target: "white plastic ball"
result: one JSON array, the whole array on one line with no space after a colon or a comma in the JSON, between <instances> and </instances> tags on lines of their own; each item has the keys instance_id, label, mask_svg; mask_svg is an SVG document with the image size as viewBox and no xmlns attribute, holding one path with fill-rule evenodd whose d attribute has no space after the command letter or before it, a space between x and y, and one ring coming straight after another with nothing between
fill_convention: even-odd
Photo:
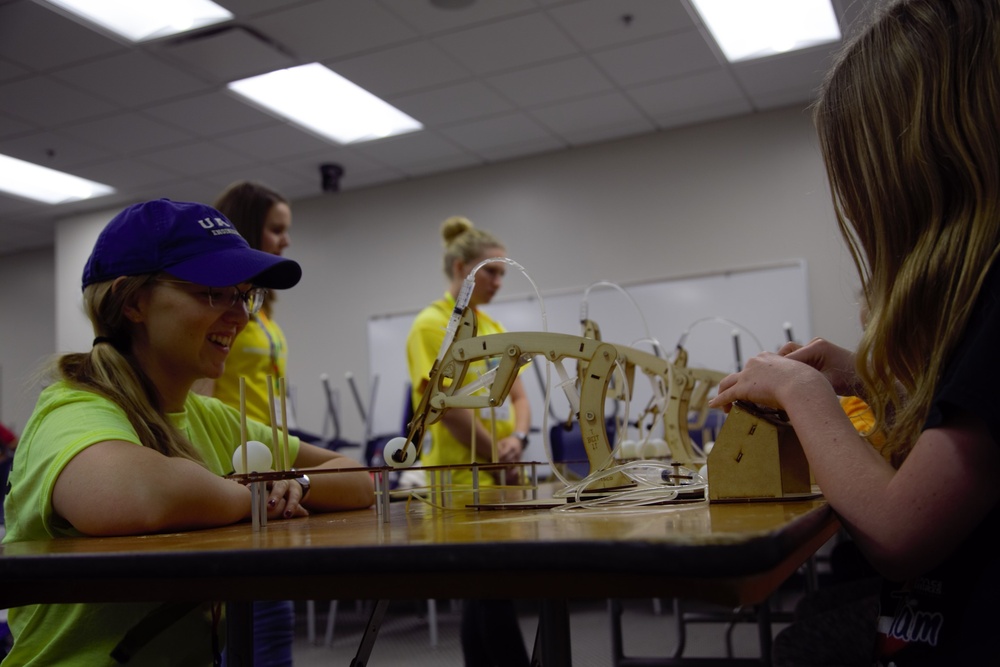
<instances>
[{"instance_id":1,"label":"white plastic ball","mask_svg":"<svg viewBox=\"0 0 1000 667\"><path fill-rule=\"evenodd\" d=\"M409 443L406 437L401 436L390 439L383 448L383 458L387 466L395 468L408 468L412 466L416 459L415 450Z\"/></svg>"},{"instance_id":2,"label":"white plastic ball","mask_svg":"<svg viewBox=\"0 0 1000 667\"><path fill-rule=\"evenodd\" d=\"M642 459L656 459L665 458L669 452L668 446L665 440L661 438L652 438L641 444L640 455Z\"/></svg>"},{"instance_id":3,"label":"white plastic ball","mask_svg":"<svg viewBox=\"0 0 1000 667\"><path fill-rule=\"evenodd\" d=\"M619 456L621 460L631 460L637 458L637 443L633 440L626 439L622 441L619 451Z\"/></svg>"},{"instance_id":4,"label":"white plastic ball","mask_svg":"<svg viewBox=\"0 0 1000 667\"><path fill-rule=\"evenodd\" d=\"M234 470L239 474L245 474L248 472L265 472L271 470L272 458L272 454L270 450L264 443L257 441L249 441L246 443L247 451L247 465L250 470L243 470L243 449L242 445L237 447L232 459Z\"/></svg>"}]
</instances>

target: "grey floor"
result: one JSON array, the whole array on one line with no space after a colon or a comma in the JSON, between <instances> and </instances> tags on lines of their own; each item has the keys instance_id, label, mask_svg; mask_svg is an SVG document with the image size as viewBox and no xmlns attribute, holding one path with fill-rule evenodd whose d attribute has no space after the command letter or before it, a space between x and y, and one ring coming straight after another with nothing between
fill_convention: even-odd
<instances>
[{"instance_id":1,"label":"grey floor","mask_svg":"<svg viewBox=\"0 0 1000 667\"><path fill-rule=\"evenodd\" d=\"M373 667L419 667L463 665L459 636L460 605L444 600L437 603L438 644L431 646L426 603L422 601L404 601L391 603L367 664ZM315 639L309 642L306 609L298 608L298 629L294 655L296 667L329 666L349 666L356 655L370 607L367 603L339 602L335 619L333 640L330 646L324 645L328 603L317 603ZM623 600L622 631L624 654L629 657L671 657L676 649L678 632L671 601ZM611 618L607 600L573 601L570 606L570 630L572 645L572 663L574 667L600 667L612 665ZM687 625L684 657L727 657L727 623L700 623ZM760 658L758 626L750 621L734 625L731 633L732 657ZM522 632L530 654L537 628L537 603L519 603ZM776 602L778 607L790 609L798 595L786 592ZM727 611L717 608L688 606L689 610ZM774 622L772 631L777 632L784 625Z\"/></svg>"}]
</instances>

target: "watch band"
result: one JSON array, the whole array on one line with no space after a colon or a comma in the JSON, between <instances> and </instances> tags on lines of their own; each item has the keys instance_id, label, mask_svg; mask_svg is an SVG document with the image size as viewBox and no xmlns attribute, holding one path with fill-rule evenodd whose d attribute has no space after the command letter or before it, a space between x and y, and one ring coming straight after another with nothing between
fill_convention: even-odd
<instances>
[{"instance_id":1,"label":"watch band","mask_svg":"<svg viewBox=\"0 0 1000 667\"><path fill-rule=\"evenodd\" d=\"M511 436L518 438L521 442L522 446L522 450L528 446L529 442L529 435L524 432L514 432Z\"/></svg>"},{"instance_id":2,"label":"watch band","mask_svg":"<svg viewBox=\"0 0 1000 667\"><path fill-rule=\"evenodd\" d=\"M311 488L311 481L307 474L301 473L296 477L292 479L298 483L302 489L302 494L300 498L300 501L305 499L309 493Z\"/></svg>"}]
</instances>

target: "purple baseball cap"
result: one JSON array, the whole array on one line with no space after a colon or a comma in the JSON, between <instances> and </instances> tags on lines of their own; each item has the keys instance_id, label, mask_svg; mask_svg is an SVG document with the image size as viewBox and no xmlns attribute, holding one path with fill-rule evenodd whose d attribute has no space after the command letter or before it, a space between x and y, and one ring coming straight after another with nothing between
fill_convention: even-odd
<instances>
[{"instance_id":1,"label":"purple baseball cap","mask_svg":"<svg viewBox=\"0 0 1000 667\"><path fill-rule=\"evenodd\" d=\"M287 289L298 283L302 273L300 265L295 261L251 248L227 218L214 208L203 204L160 199L130 206L114 217L101 232L84 269L82 287L126 276L168 272L180 279L209 287L224 287L248 282L269 289Z\"/></svg>"}]
</instances>

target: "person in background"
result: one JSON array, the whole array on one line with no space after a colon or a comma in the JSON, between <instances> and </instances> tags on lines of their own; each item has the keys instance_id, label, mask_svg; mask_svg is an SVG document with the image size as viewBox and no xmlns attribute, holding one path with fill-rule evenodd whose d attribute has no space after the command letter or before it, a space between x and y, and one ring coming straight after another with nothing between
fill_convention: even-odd
<instances>
[{"instance_id":1,"label":"person in background","mask_svg":"<svg viewBox=\"0 0 1000 667\"><path fill-rule=\"evenodd\" d=\"M278 397L278 379L285 377L288 351L286 338L281 328L272 318L275 294L269 293L261 309L251 317L246 327L235 340L224 372L219 378L202 380L195 390L215 397L230 405L238 406L240 398L239 389L240 378L246 378L247 415L266 425L271 423L267 381L269 375L272 379L272 392ZM242 180L231 185L215 200L214 207L229 219L252 248L280 257L289 244L292 215L288 201L277 192L261 184ZM280 421L280 412L275 414Z\"/></svg>"},{"instance_id":2,"label":"person in background","mask_svg":"<svg viewBox=\"0 0 1000 667\"><path fill-rule=\"evenodd\" d=\"M865 556L883 577L879 602L871 606L851 639L833 637L822 622L788 642L775 641L774 665L987 665L996 659L995 606L1000 594L1000 558L994 544L1000 528L1000 392L992 382L1000 371L1000 187L1000 4L993 0L906 0L890 4L876 21L845 47L823 86L814 112L840 229L856 262L869 315L856 352L821 339L759 355L721 382L713 408L744 401L784 410L794 428L821 490ZM860 395L871 407L886 444L879 451L859 436L837 400L838 395Z\"/></svg>"},{"instance_id":3,"label":"person in background","mask_svg":"<svg viewBox=\"0 0 1000 667\"><path fill-rule=\"evenodd\" d=\"M222 375L216 379L207 378L196 384L195 391L216 397L225 403L238 408L240 403L240 379L245 378L246 409L248 417L267 425L271 425L271 408L268 398L268 377L272 380L271 393L279 400L279 379L286 377L288 347L284 333L272 316L275 295L269 292L260 310L251 315L247 325L234 341ZM213 206L229 219L253 249L280 257L289 244L292 215L289 203L281 194L262 184L249 181L232 183L217 199ZM294 602L290 601L256 601L254 605L254 642L255 662L275 667L287 667L293 664L292 652L295 620ZM275 417L280 424L280 409L275 406ZM296 435L303 436L301 432L291 429Z\"/></svg>"},{"instance_id":4,"label":"person in background","mask_svg":"<svg viewBox=\"0 0 1000 667\"><path fill-rule=\"evenodd\" d=\"M61 355L22 433L5 505L7 528L4 543L73 537L140 535L223 526L251 519L250 489L226 476L234 472L233 458L241 441L241 413L218 400L189 391L198 378L221 376L233 341L264 301L265 290L290 288L300 280L301 268L295 262L252 249L220 212L202 204L162 199L130 206L113 218L100 233L83 272L83 306L96 334L90 351ZM154 603L40 604L12 608L7 618L15 640L4 665L103 665L130 659L131 664L210 665L220 659L219 604L208 602L184 608ZM375 498L369 474L359 472L286 479L273 482L267 500L268 520L369 506ZM348 458L289 437L289 453L297 468L352 468L358 465ZM271 443L271 428L247 419L248 439Z\"/></svg>"},{"instance_id":5,"label":"person in background","mask_svg":"<svg viewBox=\"0 0 1000 667\"><path fill-rule=\"evenodd\" d=\"M497 461L519 462L527 445L531 420L529 403L521 378L516 378L508 394L509 404L477 414L473 410L449 409L440 420L429 427L431 442L422 449L421 460L424 465L470 465L472 461L491 462L493 458L495 432ZM486 231L474 227L468 219L458 216L445 219L440 231L444 244L444 270L449 286L443 297L423 309L416 317L407 338L407 355L414 407L419 404L428 385L430 372L445 339L445 329L454 309L465 278L484 259L505 257L506 251L502 243ZM513 601L507 600L464 600L462 611L462 647L466 665L470 667L515 667L529 664ZM501 333L505 329L479 308L491 301L501 287L506 272L503 262L485 264L478 270L468 305L476 311L478 335ZM451 474L455 487L472 488L472 470L457 470ZM470 382L489 370L484 363L473 364L466 378ZM478 484L485 486L496 484L493 475L481 471Z\"/></svg>"},{"instance_id":6,"label":"person in background","mask_svg":"<svg viewBox=\"0 0 1000 667\"><path fill-rule=\"evenodd\" d=\"M4 489L0 493L5 496L9 472L12 464L12 459L19 440L17 435L0 421L0 489ZM3 512L0 510L0 527L4 522Z\"/></svg>"},{"instance_id":7,"label":"person in background","mask_svg":"<svg viewBox=\"0 0 1000 667\"><path fill-rule=\"evenodd\" d=\"M465 278L482 260L504 257L506 250L500 241L486 231L475 228L467 218L455 216L443 221L441 232L445 248L444 271L448 281L448 288L443 297L426 307L416 316L407 337L407 356L412 389L413 405L418 405L428 384L430 371L444 341L445 329L454 309ZM493 454L493 434L495 426L497 459L501 462L518 462L527 444L531 421L529 402L521 379L517 377L508 394L509 404L477 414L472 410L452 409L445 412L440 421L430 425L431 445L422 450L421 462L427 465L467 465L476 462L491 462ZM506 272L505 263L488 263L478 270L468 305L476 312L478 336L504 332L503 327L479 308L491 301L500 289ZM469 382L489 371L486 362L472 365L466 378ZM471 471L457 471L453 473L454 484L471 486ZM479 484L493 485L496 479L488 473L480 472ZM472 452L473 429L476 452Z\"/></svg>"}]
</instances>

